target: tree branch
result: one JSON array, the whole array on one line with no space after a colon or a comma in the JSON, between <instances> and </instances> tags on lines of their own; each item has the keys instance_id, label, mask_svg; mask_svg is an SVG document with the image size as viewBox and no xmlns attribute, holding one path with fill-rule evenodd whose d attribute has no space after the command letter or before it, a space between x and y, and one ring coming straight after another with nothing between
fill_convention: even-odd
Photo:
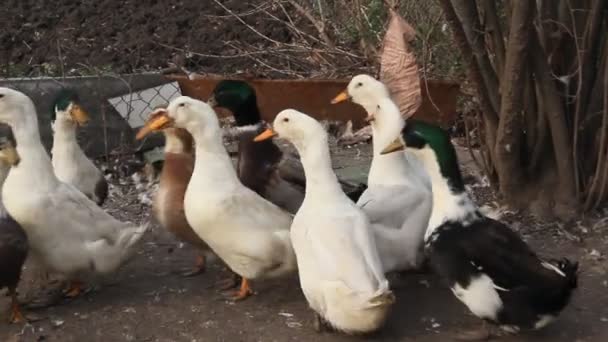
<instances>
[{"instance_id":1,"label":"tree branch","mask_svg":"<svg viewBox=\"0 0 608 342\"><path fill-rule=\"evenodd\" d=\"M317 19L312 13L310 9L305 7L294 0L288 0L289 4L294 7L294 9L309 20L317 30L321 39L325 42L327 46L331 48L335 48L335 43L331 40L326 31L325 21Z\"/></svg>"}]
</instances>

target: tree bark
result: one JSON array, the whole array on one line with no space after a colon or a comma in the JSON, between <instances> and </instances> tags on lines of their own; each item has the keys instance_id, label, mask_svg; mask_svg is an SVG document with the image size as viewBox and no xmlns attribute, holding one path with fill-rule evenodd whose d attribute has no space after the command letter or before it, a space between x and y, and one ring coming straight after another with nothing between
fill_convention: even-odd
<instances>
[{"instance_id":1,"label":"tree bark","mask_svg":"<svg viewBox=\"0 0 608 342\"><path fill-rule=\"evenodd\" d=\"M467 40L470 45L472 53L477 61L482 78L491 103L495 112L499 112L500 102L499 92L500 86L496 71L493 68L485 48L483 30L481 26L479 15L477 10L476 1L466 0L452 0L451 2L454 11L462 24L463 31Z\"/></svg>"},{"instance_id":2,"label":"tree bark","mask_svg":"<svg viewBox=\"0 0 608 342\"><path fill-rule=\"evenodd\" d=\"M524 113L524 106L523 95L526 76L523 72L528 55L530 32L532 28L532 22L535 2L531 0L512 1L512 11L504 74L502 80L502 93L500 117L495 148L496 162L500 190L507 201L517 205L517 195L524 187L525 182L521 166L522 120Z\"/></svg>"},{"instance_id":3,"label":"tree bark","mask_svg":"<svg viewBox=\"0 0 608 342\"><path fill-rule=\"evenodd\" d=\"M560 208L556 208L556 214L563 216L567 216L573 214L570 210L576 209L577 196L576 192L574 172L574 161L572 153L572 147L570 143L570 136L566 121L564 109L564 104L558 93L555 82L550 75L550 70L545 53L540 44L538 36L534 33L531 39L530 45L532 53L534 68L534 72L542 94L544 105L546 109L546 115L550 130L559 183L559 187L556 191L556 198L559 202Z\"/></svg>"},{"instance_id":4,"label":"tree bark","mask_svg":"<svg viewBox=\"0 0 608 342\"><path fill-rule=\"evenodd\" d=\"M487 31L491 39L492 44L494 48L494 56L496 73L502 76L504 71L505 57L505 49L504 38L498 15L498 11L495 0L482 0L482 5L484 9L484 14Z\"/></svg>"},{"instance_id":5,"label":"tree bark","mask_svg":"<svg viewBox=\"0 0 608 342\"><path fill-rule=\"evenodd\" d=\"M450 0L439 0L439 3L444 13L446 20L449 24L453 33L456 42L460 50L464 60L468 63L470 77L476 87L482 111L484 126L484 137L486 145L493 147L496 139L495 136L498 125L498 114L491 103L489 95L478 64L471 47L466 37L462 24L459 20L452 6ZM494 152L493 148L489 148L489 155L492 166L495 164Z\"/></svg>"}]
</instances>

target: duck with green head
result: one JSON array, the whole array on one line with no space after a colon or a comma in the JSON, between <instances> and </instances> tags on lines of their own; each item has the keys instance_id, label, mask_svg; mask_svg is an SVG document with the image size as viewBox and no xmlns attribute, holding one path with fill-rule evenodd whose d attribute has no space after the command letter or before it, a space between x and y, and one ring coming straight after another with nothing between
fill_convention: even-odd
<instances>
[{"instance_id":1,"label":"duck with green head","mask_svg":"<svg viewBox=\"0 0 608 342\"><path fill-rule=\"evenodd\" d=\"M210 106L224 108L230 110L235 119L238 128L251 128L251 130L242 130L239 136L237 171L240 179L243 184L268 200L288 211L295 214L304 199L303 185L306 183L303 179L299 182L295 183L285 180L281 171L280 164L283 158L283 152L270 140L257 143L253 142L253 138L265 129L258 106L256 94L253 88L246 82L238 80L224 80L218 83L208 101Z\"/></svg>"},{"instance_id":2,"label":"duck with green head","mask_svg":"<svg viewBox=\"0 0 608 342\"><path fill-rule=\"evenodd\" d=\"M433 268L447 284L458 299L466 305L473 314L487 322L497 325L502 331L511 333L542 328L555 319L567 304L577 284L578 263L563 258L559 260L546 260L541 258L507 225L482 215L466 192L454 147L447 132L436 126L416 120L408 120L401 137L387 146L381 153L386 154L407 148L415 153L424 165L431 179L434 204L425 237L426 250ZM474 334L466 334L470 338L487 338L491 332L488 326Z\"/></svg>"},{"instance_id":3,"label":"duck with green head","mask_svg":"<svg viewBox=\"0 0 608 342\"><path fill-rule=\"evenodd\" d=\"M262 196L291 213L295 213L300 206L304 198L304 190L306 182L301 164L294 165L290 163L285 165L282 152L276 144L270 139L257 143L253 143L253 138L265 129L265 124L262 119L258 105L256 93L252 86L243 80L223 80L217 84L208 101L210 106L224 108L230 110L235 119L237 127L241 128L239 135L239 151L237 167L239 177L242 183ZM355 186L340 180L342 188L352 200L356 201L366 187L362 184Z\"/></svg>"},{"instance_id":4,"label":"duck with green head","mask_svg":"<svg viewBox=\"0 0 608 342\"><path fill-rule=\"evenodd\" d=\"M89 115L83 108L78 94L72 89L64 88L58 94L53 103L51 122L54 133L52 151L52 162L55 174L62 181L72 185L99 205L103 204L108 194L108 184L103 174L82 150L77 141L77 127L85 125L89 120Z\"/></svg>"}]
</instances>

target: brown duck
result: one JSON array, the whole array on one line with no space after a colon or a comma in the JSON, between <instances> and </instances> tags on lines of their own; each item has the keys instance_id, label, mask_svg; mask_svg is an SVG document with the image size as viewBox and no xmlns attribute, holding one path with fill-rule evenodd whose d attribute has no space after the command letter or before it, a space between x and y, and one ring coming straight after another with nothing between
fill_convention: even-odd
<instances>
[{"instance_id":1,"label":"brown duck","mask_svg":"<svg viewBox=\"0 0 608 342\"><path fill-rule=\"evenodd\" d=\"M13 323L24 322L25 317L21 314L17 297L17 286L20 279L22 268L28 254L29 249L27 235L21 227L7 212L1 199L1 190L0 193L0 290L6 287L12 300L11 308L9 318L9 322ZM4 181L7 176L11 166L19 164L19 158L16 151L11 143L6 139L0 142L0 190Z\"/></svg>"},{"instance_id":2,"label":"brown duck","mask_svg":"<svg viewBox=\"0 0 608 342\"><path fill-rule=\"evenodd\" d=\"M187 221L184 211L184 196L194 168L194 160L193 138L185 129L177 128L167 128L163 130L165 138L164 155L164 162L160 177L159 187L153 202L153 211L156 218L162 226L180 240L197 248L199 252L194 270L184 273L185 276L197 275L205 270L205 255L210 252L210 248L192 229ZM139 139L148 134L146 129L137 134ZM157 114L153 113L151 119Z\"/></svg>"}]
</instances>

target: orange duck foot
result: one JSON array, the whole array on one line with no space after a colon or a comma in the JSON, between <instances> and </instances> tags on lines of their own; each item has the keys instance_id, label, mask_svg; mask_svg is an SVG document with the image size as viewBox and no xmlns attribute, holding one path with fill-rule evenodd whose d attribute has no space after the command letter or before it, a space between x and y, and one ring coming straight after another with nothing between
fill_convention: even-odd
<instances>
[{"instance_id":1,"label":"orange duck foot","mask_svg":"<svg viewBox=\"0 0 608 342\"><path fill-rule=\"evenodd\" d=\"M79 281L70 281L68 289L64 291L64 297L70 298L74 298L78 296L83 293L83 283Z\"/></svg>"},{"instance_id":2,"label":"orange duck foot","mask_svg":"<svg viewBox=\"0 0 608 342\"><path fill-rule=\"evenodd\" d=\"M196 259L195 267L191 270L187 271L182 274L182 276L186 277L190 277L198 275L204 273L206 269L206 261L204 256L202 255L198 255Z\"/></svg>"},{"instance_id":3,"label":"orange duck foot","mask_svg":"<svg viewBox=\"0 0 608 342\"><path fill-rule=\"evenodd\" d=\"M21 312L16 292L12 291L11 295L12 299L11 309L11 313L9 317L9 323L23 323L27 322L27 320L23 315Z\"/></svg>"},{"instance_id":4,"label":"orange duck foot","mask_svg":"<svg viewBox=\"0 0 608 342\"><path fill-rule=\"evenodd\" d=\"M246 278L242 278L241 286L239 290L235 294L232 298L235 301L240 301L245 299L254 294L251 288L250 287L249 282Z\"/></svg>"}]
</instances>

